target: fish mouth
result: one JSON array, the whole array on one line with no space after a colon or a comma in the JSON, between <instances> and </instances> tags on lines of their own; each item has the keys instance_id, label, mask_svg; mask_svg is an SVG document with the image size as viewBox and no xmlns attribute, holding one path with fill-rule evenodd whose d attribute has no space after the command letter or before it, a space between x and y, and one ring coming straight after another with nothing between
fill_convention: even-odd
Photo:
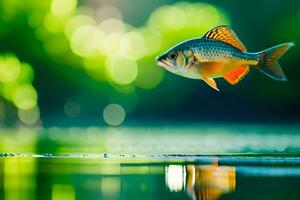
<instances>
[{"instance_id":1,"label":"fish mouth","mask_svg":"<svg viewBox=\"0 0 300 200\"><path fill-rule=\"evenodd\" d=\"M157 57L156 60L157 65L161 66L162 67L169 67L168 62L167 64L166 60L162 59L161 57Z\"/></svg>"}]
</instances>

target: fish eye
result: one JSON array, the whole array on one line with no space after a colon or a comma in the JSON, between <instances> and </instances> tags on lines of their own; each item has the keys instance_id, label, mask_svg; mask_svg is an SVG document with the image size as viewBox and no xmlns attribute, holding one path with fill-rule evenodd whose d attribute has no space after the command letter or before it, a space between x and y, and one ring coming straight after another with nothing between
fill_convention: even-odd
<instances>
[{"instance_id":1,"label":"fish eye","mask_svg":"<svg viewBox=\"0 0 300 200\"><path fill-rule=\"evenodd\" d=\"M170 53L168 57L172 60L175 60L177 58L178 54L177 52L174 52Z\"/></svg>"}]
</instances>

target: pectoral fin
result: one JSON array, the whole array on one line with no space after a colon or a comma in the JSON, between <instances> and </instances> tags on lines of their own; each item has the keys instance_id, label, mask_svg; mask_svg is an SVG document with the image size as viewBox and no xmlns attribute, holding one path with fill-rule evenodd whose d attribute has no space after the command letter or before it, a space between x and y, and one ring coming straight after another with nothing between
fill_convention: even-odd
<instances>
[{"instance_id":1,"label":"pectoral fin","mask_svg":"<svg viewBox=\"0 0 300 200\"><path fill-rule=\"evenodd\" d=\"M216 83L214 79L213 78L203 77L202 76L203 81L205 81L209 86L218 91L220 91L218 88Z\"/></svg>"},{"instance_id":2,"label":"pectoral fin","mask_svg":"<svg viewBox=\"0 0 300 200\"><path fill-rule=\"evenodd\" d=\"M216 83L214 79L209 77L214 77L212 76L218 73L223 69L225 65L224 63L212 62L202 62L198 65L200 65L198 72L202 78L202 80L206 82L209 86L218 91L220 91L218 88Z\"/></svg>"}]
</instances>

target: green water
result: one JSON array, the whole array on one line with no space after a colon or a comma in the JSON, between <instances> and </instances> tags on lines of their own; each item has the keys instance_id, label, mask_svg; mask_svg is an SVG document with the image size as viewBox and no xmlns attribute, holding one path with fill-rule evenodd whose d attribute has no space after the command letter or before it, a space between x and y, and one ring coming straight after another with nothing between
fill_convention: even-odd
<instances>
[{"instance_id":1,"label":"green water","mask_svg":"<svg viewBox=\"0 0 300 200\"><path fill-rule=\"evenodd\" d=\"M300 130L298 126L228 125L207 125L156 127L88 128L69 128L27 129L21 128L0 131L0 186L0 199L7 200L20 199L24 200L39 199L60 200L91 199L112 200L133 199L200 199L206 200L229 199L300 199L299 187L300 183Z\"/></svg>"},{"instance_id":2,"label":"green water","mask_svg":"<svg viewBox=\"0 0 300 200\"><path fill-rule=\"evenodd\" d=\"M243 157L239 158L209 157L194 157L194 162L185 162L181 159L164 159L160 158L152 159L133 158L129 160L124 160L120 157L110 158L48 158L9 157L0 159L0 199L50 199L54 200L97 199L181 199L284 199L299 199L300 171L300 160L296 158L255 158Z\"/></svg>"}]
</instances>

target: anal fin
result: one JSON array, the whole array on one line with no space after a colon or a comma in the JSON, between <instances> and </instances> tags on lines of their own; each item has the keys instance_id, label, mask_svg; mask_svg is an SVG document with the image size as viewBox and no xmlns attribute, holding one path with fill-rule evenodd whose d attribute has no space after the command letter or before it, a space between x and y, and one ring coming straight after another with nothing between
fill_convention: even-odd
<instances>
[{"instance_id":1,"label":"anal fin","mask_svg":"<svg viewBox=\"0 0 300 200\"><path fill-rule=\"evenodd\" d=\"M239 82L249 71L249 66L241 66L239 67L238 67L230 71L225 73L223 77L226 81L232 85L234 85L238 83L239 83Z\"/></svg>"}]
</instances>

